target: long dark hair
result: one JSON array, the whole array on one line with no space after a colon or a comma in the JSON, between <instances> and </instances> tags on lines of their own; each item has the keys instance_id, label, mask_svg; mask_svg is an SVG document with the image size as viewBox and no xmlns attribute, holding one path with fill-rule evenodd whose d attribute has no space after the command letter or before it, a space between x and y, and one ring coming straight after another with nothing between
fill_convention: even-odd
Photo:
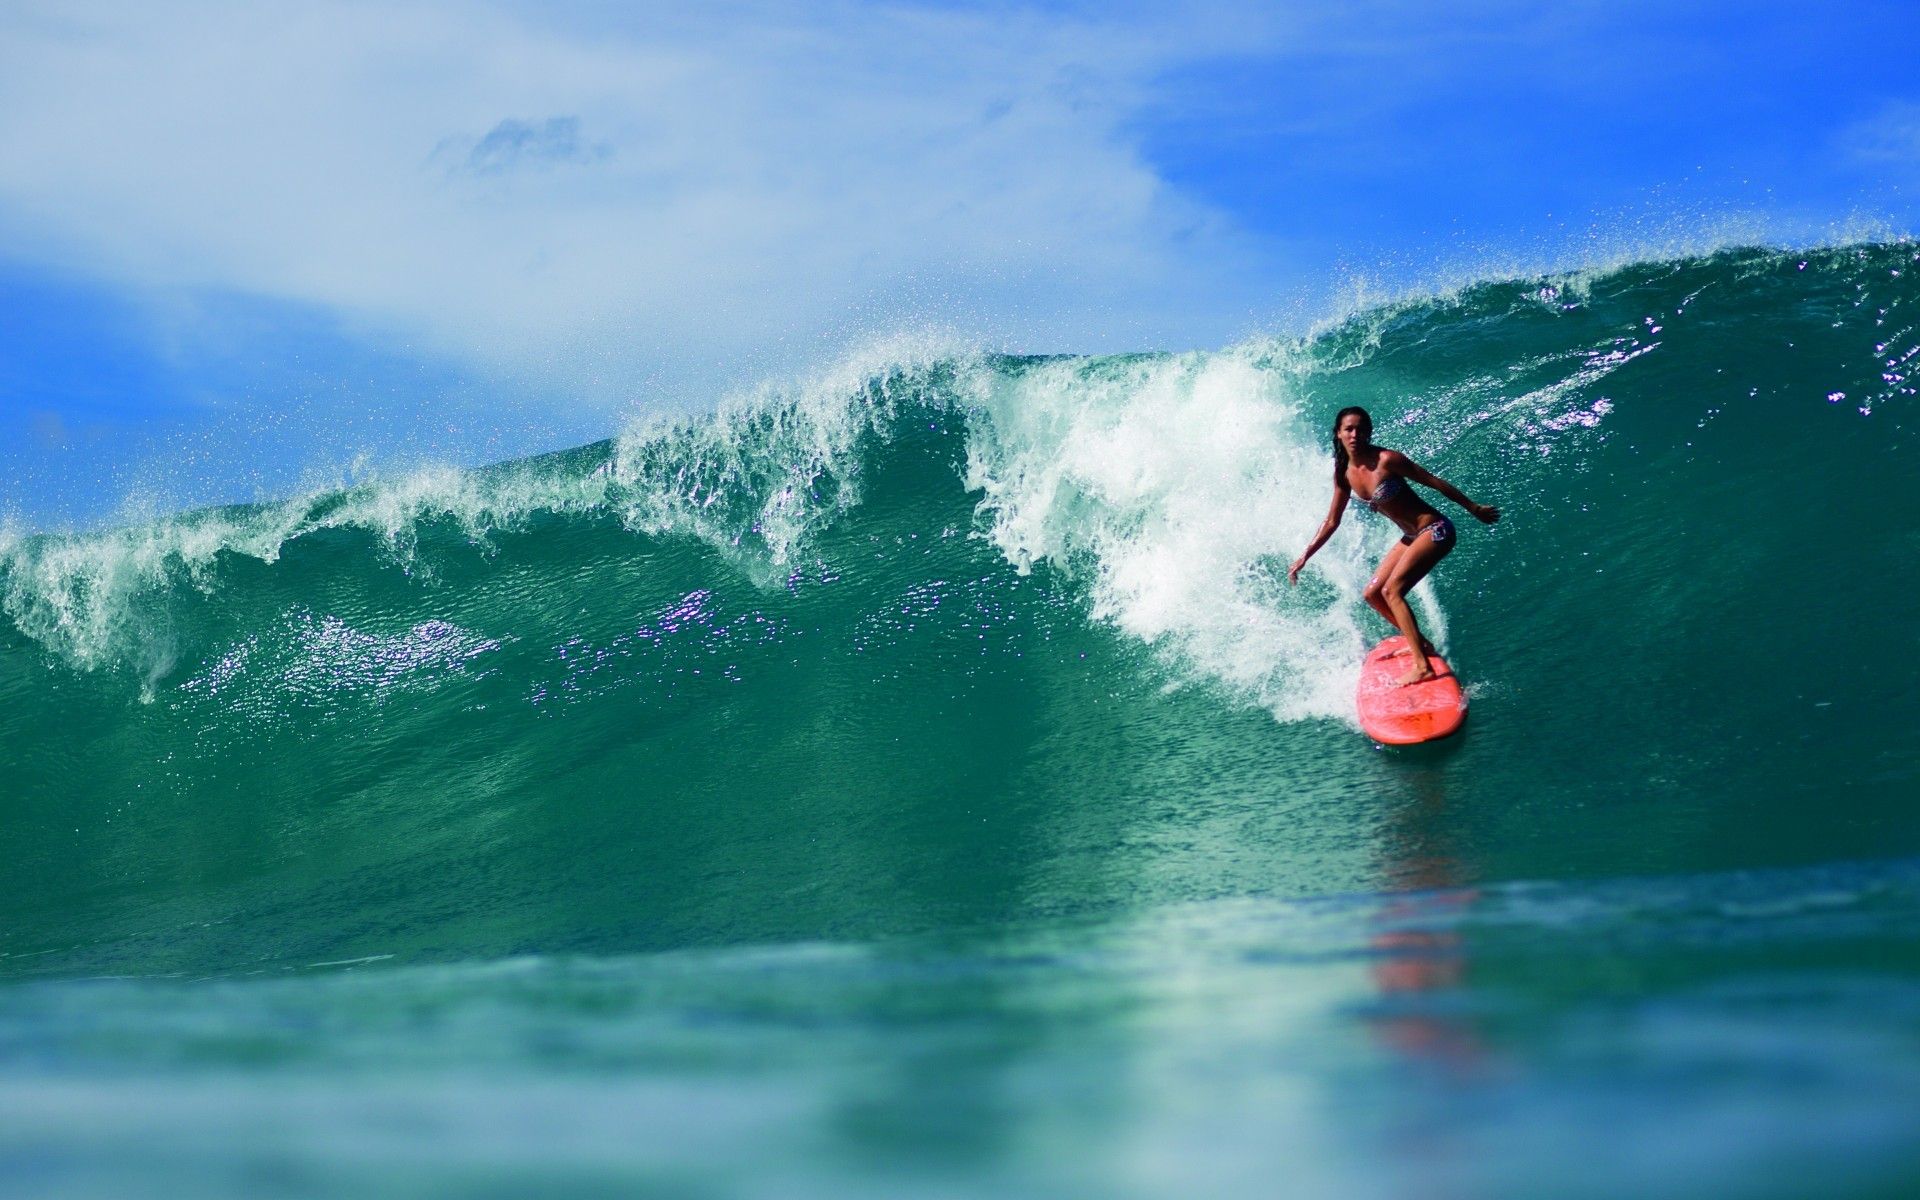
<instances>
[{"instance_id":1,"label":"long dark hair","mask_svg":"<svg viewBox=\"0 0 1920 1200\"><path fill-rule=\"evenodd\" d=\"M1349 416L1358 416L1364 424L1367 439L1370 440L1373 423L1371 416L1365 408L1358 406L1350 406L1340 410L1336 415L1332 428L1332 439L1334 459L1334 480L1336 488L1344 482L1344 474L1348 464L1348 456L1338 437L1341 425Z\"/></svg>"}]
</instances>

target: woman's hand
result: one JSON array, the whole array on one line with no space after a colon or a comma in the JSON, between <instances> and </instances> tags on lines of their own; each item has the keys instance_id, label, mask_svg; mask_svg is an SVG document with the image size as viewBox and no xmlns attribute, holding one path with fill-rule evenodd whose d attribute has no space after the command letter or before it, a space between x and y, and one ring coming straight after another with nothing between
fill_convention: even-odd
<instances>
[{"instance_id":1,"label":"woman's hand","mask_svg":"<svg viewBox=\"0 0 1920 1200\"><path fill-rule=\"evenodd\" d=\"M1287 577L1290 586L1297 585L1297 576L1306 564L1307 560L1304 555L1294 561L1289 568Z\"/></svg>"},{"instance_id":2,"label":"woman's hand","mask_svg":"<svg viewBox=\"0 0 1920 1200\"><path fill-rule=\"evenodd\" d=\"M1498 522L1501 516L1500 511L1497 507L1488 505L1477 505L1471 505L1469 510L1473 516L1484 524L1492 525Z\"/></svg>"}]
</instances>

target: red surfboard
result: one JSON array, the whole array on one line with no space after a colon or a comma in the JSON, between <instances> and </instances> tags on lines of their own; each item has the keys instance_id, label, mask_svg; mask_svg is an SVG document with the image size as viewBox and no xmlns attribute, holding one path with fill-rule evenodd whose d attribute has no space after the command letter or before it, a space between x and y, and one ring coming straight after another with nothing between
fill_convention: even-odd
<instances>
[{"instance_id":1,"label":"red surfboard","mask_svg":"<svg viewBox=\"0 0 1920 1200\"><path fill-rule=\"evenodd\" d=\"M1394 745L1416 744L1450 736L1463 725L1468 702L1450 665L1439 655L1428 656L1437 676L1432 679L1401 687L1394 684L1411 666L1408 657L1391 657L1405 645L1405 638L1395 635L1376 645L1363 662L1356 697L1359 720L1364 731L1377 742Z\"/></svg>"}]
</instances>

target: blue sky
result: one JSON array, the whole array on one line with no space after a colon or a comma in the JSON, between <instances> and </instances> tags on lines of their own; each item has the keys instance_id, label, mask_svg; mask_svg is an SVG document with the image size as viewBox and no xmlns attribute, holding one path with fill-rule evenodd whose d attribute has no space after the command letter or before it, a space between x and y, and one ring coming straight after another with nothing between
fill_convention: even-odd
<instances>
[{"instance_id":1,"label":"blue sky","mask_svg":"<svg viewBox=\"0 0 1920 1200\"><path fill-rule=\"evenodd\" d=\"M1311 319L1361 279L1397 288L1479 272L1671 252L1726 236L1796 240L1912 227L1920 178L1920 86L1909 62L1920 15L1914 4L1357 3L1348 5L396 4L47 4L0 9L0 508L36 526L275 492L352 472L355 462L478 461L603 436L644 410L697 407L723 390L797 371L889 334L932 328L1005 349L1092 351L1216 346Z\"/></svg>"}]
</instances>

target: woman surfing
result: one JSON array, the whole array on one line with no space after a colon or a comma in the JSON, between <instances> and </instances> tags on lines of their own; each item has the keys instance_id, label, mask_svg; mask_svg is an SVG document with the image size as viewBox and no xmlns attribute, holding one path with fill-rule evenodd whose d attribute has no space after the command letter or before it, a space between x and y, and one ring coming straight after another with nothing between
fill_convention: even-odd
<instances>
[{"instance_id":1,"label":"woman surfing","mask_svg":"<svg viewBox=\"0 0 1920 1200\"><path fill-rule=\"evenodd\" d=\"M1313 541L1288 570L1289 584L1295 584L1300 571L1338 528L1349 500L1356 500L1393 521L1403 532L1398 544L1388 551L1362 594L1369 605L1404 634L1411 667L1396 683L1403 686L1435 677L1428 657L1436 651L1421 633L1406 594L1453 549L1456 539L1452 521L1438 513L1411 485L1417 483L1441 493L1487 525L1499 521L1500 513L1496 507L1477 504L1450 484L1420 467L1404 454L1372 443L1372 419L1363 407L1347 407L1338 412L1333 426L1334 494L1328 513Z\"/></svg>"}]
</instances>

